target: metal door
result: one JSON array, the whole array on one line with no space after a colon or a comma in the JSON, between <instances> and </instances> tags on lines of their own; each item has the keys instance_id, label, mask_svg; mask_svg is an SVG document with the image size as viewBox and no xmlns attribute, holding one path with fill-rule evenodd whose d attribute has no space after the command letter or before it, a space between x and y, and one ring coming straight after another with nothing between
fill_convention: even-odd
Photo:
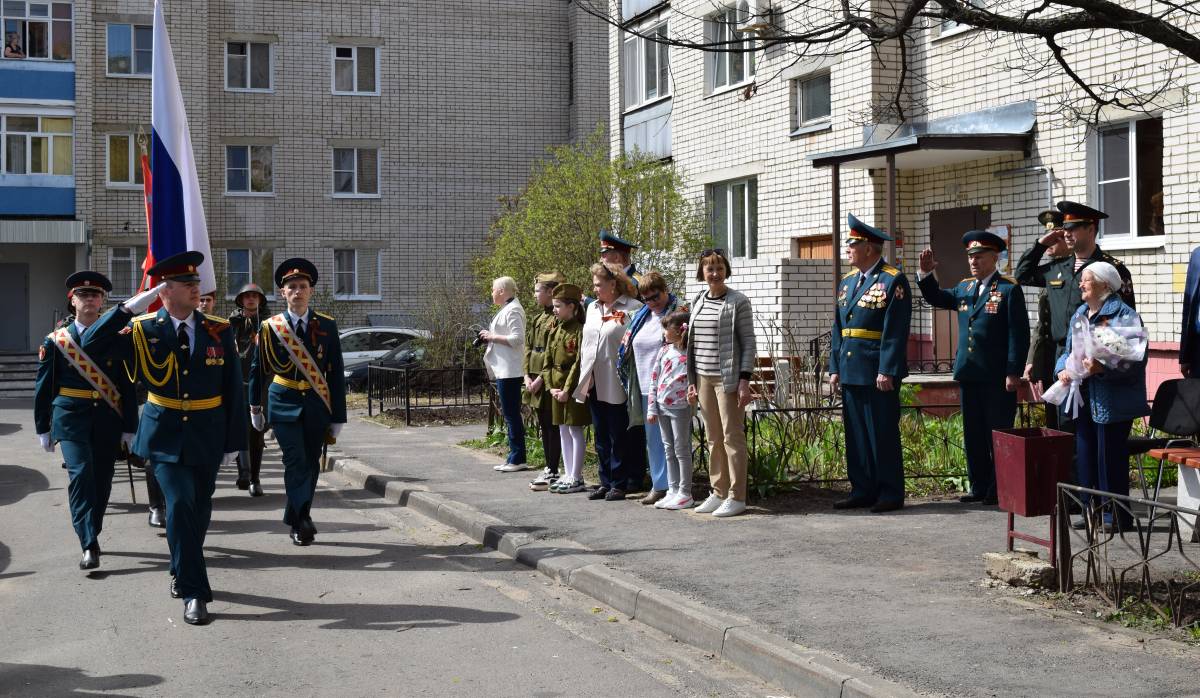
<instances>
[{"instance_id":1,"label":"metal door","mask_svg":"<svg viewBox=\"0 0 1200 698\"><path fill-rule=\"evenodd\" d=\"M968 231L985 229L990 226L990 208L987 205L930 211L930 246L938 260L937 277L940 287L944 289L954 288L963 278L970 275L961 237ZM932 330L932 345L929 349L934 364L946 371L952 366L958 343L958 331L956 311L932 310L931 316Z\"/></svg>"},{"instance_id":2,"label":"metal door","mask_svg":"<svg viewBox=\"0 0 1200 698\"><path fill-rule=\"evenodd\" d=\"M29 265L20 263L0 263L0 297L4 302L4 312L0 314L0 352L25 352L30 350L29 341Z\"/></svg>"}]
</instances>

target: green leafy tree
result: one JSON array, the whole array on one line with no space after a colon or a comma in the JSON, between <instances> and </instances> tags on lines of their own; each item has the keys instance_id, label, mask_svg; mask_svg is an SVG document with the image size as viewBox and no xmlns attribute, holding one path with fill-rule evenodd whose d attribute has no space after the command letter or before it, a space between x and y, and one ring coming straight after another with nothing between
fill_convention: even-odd
<instances>
[{"instance_id":1,"label":"green leafy tree","mask_svg":"<svg viewBox=\"0 0 1200 698\"><path fill-rule=\"evenodd\" d=\"M485 292L495 277L512 276L523 291L531 288L536 274L555 269L588 291L592 283L587 269L598 260L598 232L605 229L640 246L633 258L640 271L655 269L666 277L673 291L682 291L696 254L708 244L703 207L685 197L686 179L679 169L643 154L625 155L610 159L609 146L604 130L598 129L580 144L551 148L546 159L535 165L528 185L518 196L501 200L501 211L492 226L484 252L474 261L475 280Z\"/></svg>"}]
</instances>

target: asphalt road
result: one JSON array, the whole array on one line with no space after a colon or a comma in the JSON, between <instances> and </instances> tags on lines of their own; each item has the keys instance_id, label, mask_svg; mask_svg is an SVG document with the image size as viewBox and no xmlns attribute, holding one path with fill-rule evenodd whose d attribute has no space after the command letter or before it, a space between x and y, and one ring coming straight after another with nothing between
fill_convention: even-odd
<instances>
[{"instance_id":1,"label":"asphalt road","mask_svg":"<svg viewBox=\"0 0 1200 698\"><path fill-rule=\"evenodd\" d=\"M469 541L457 532L347 486L336 474L324 476L314 509L319 538L312 548L293 547L279 518L283 500L278 459L270 452L263 479L269 496L253 500L233 487L231 472L221 473L206 550L215 596L212 625L191 628L182 622L182 602L168 597L166 538L146 525L143 484L138 480L139 505L132 504L123 471L118 477L101 541L104 553L100 570L88 575L76 568L80 550L70 526L66 500L66 475L57 458L38 449L28 403L4 402L0 411L0 695L223 695L750 696L781 693L700 652L693 650Z\"/></svg>"}]
</instances>

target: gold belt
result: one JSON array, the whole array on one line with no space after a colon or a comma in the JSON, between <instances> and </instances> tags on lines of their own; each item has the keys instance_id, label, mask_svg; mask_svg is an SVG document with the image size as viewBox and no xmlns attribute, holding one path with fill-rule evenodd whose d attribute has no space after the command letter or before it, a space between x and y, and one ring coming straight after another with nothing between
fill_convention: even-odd
<instances>
[{"instance_id":1,"label":"gold belt","mask_svg":"<svg viewBox=\"0 0 1200 698\"><path fill-rule=\"evenodd\" d=\"M102 395L97 391L64 387L60 387L59 391L59 395L68 397L98 400Z\"/></svg>"},{"instance_id":2,"label":"gold belt","mask_svg":"<svg viewBox=\"0 0 1200 698\"><path fill-rule=\"evenodd\" d=\"M863 339L880 340L883 332L879 331L853 328L841 329L841 337L850 337Z\"/></svg>"},{"instance_id":3,"label":"gold belt","mask_svg":"<svg viewBox=\"0 0 1200 698\"><path fill-rule=\"evenodd\" d=\"M222 402L222 397L218 395L213 397L201 399L177 399L169 398L150 392L148 394L147 401L153 404L169 409L184 411L192 411L212 409L221 406Z\"/></svg>"},{"instance_id":4,"label":"gold belt","mask_svg":"<svg viewBox=\"0 0 1200 698\"><path fill-rule=\"evenodd\" d=\"M285 387L297 390L304 391L311 389L311 385L306 381L295 381L276 374L272 381Z\"/></svg>"}]
</instances>

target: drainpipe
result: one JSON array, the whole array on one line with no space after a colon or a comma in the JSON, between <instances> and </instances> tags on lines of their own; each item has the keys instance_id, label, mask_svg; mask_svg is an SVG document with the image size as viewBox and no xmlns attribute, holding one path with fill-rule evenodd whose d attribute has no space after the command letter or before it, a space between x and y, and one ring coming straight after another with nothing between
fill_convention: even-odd
<instances>
[{"instance_id":1,"label":"drainpipe","mask_svg":"<svg viewBox=\"0 0 1200 698\"><path fill-rule=\"evenodd\" d=\"M1047 166L1031 166L1020 168L1008 169L995 172L994 176L998 178L1039 173L1043 173L1045 177L1047 189L1047 209L1054 209L1053 186L1053 169Z\"/></svg>"}]
</instances>

